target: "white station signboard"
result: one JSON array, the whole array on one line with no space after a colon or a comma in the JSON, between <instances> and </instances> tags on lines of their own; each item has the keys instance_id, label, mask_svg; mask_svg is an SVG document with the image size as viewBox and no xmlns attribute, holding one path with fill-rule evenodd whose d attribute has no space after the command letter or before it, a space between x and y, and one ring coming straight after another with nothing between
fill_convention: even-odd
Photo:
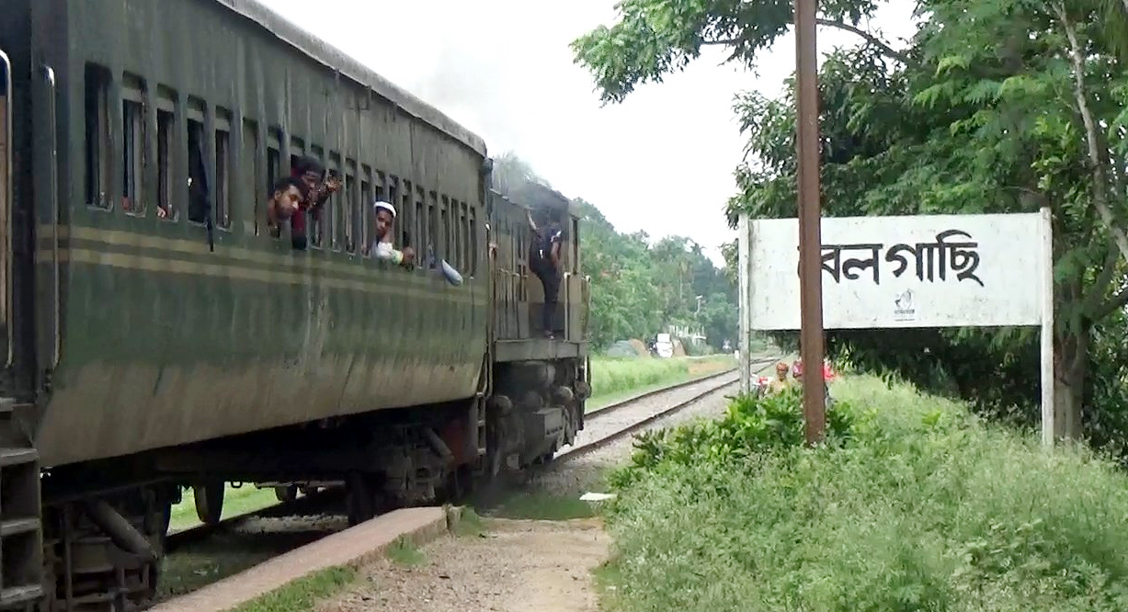
<instances>
[{"instance_id":1,"label":"white station signboard","mask_svg":"<svg viewBox=\"0 0 1128 612\"><path fill-rule=\"evenodd\" d=\"M976 327L1041 325L1047 309L1050 225L1047 213L1024 214L822 218L823 319L825 329ZM800 328L799 232L797 219L749 221L749 298L751 328L762 330L792 330Z\"/></svg>"}]
</instances>

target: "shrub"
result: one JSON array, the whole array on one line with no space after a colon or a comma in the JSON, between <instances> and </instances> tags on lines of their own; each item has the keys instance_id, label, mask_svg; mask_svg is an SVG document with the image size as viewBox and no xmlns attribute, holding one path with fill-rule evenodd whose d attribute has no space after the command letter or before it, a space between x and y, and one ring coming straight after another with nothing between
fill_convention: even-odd
<instances>
[{"instance_id":1,"label":"shrub","mask_svg":"<svg viewBox=\"0 0 1128 612\"><path fill-rule=\"evenodd\" d=\"M847 436L833 436L836 443L808 449L790 425L750 425L751 435L733 423L783 422L774 403L738 400L723 421L727 438L700 425L661 441L653 436L639 447L608 522L616 543L617 602L623 610L674 610L696 612L803 610L814 612L863 611L1119 611L1128 609L1128 478L1112 464L1079 447L1044 450L1036 438L982 422L957 403L917 395L912 388L864 378L841 382L837 393L851 408L842 411ZM731 453L736 440L745 444Z\"/></svg>"},{"instance_id":2,"label":"shrub","mask_svg":"<svg viewBox=\"0 0 1128 612\"><path fill-rule=\"evenodd\" d=\"M646 472L658 469L664 462L685 465L711 464L726 465L746 459L753 454L799 446L805 443L801 390L794 387L775 395L759 396L745 395L732 398L724 416L721 420L702 421L669 429L662 429L640 434L634 444L635 450L628 465L611 473L609 483L618 490L628 487ZM827 442L839 445L849 437L852 424L849 405L838 401L827 409Z\"/></svg>"}]
</instances>

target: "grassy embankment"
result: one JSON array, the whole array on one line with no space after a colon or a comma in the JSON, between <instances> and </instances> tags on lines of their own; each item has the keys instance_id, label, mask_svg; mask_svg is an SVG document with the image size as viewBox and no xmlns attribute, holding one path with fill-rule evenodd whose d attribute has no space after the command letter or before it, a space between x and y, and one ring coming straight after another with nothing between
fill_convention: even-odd
<instances>
[{"instance_id":1,"label":"grassy embankment","mask_svg":"<svg viewBox=\"0 0 1128 612\"><path fill-rule=\"evenodd\" d=\"M605 606L616 611L675 610L694 612L805 610L812 611L1111 611L1128 609L1128 475L1078 447L1045 451L1034 437L975 420L961 404L919 395L903 384L889 388L871 377L854 377L835 384L833 391L842 404L835 427L844 438L816 451L802 448L797 399L788 406L737 404L727 420L644 441L631 466L613 475L621 496L607 514L616 545L616 558L598 572Z\"/></svg>"},{"instance_id":2,"label":"grassy embankment","mask_svg":"<svg viewBox=\"0 0 1128 612\"><path fill-rule=\"evenodd\" d=\"M735 366L735 360L729 355L714 356L662 359L643 357L632 359L617 359L596 357L592 359L593 396L587 404L589 412L633 395L666 386L714 374ZM276 504L277 500L272 489L257 489L252 485L246 485L238 489L228 487L225 493L224 516L232 516L261 509ZM191 489L184 492L183 502L173 507L170 528L174 530L189 528L198 524Z\"/></svg>"},{"instance_id":3,"label":"grassy embankment","mask_svg":"<svg viewBox=\"0 0 1128 612\"><path fill-rule=\"evenodd\" d=\"M737 361L730 355L714 355L699 357L679 357L664 359L648 357L622 358L592 357L592 397L585 403L588 413L637 394L711 375L736 367Z\"/></svg>"}]
</instances>

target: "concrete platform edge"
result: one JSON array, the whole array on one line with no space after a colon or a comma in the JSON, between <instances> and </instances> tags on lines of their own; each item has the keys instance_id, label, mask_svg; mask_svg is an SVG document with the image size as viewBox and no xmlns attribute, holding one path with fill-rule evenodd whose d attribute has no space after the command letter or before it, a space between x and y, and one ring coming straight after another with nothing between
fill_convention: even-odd
<instances>
[{"instance_id":1,"label":"concrete platform edge","mask_svg":"<svg viewBox=\"0 0 1128 612\"><path fill-rule=\"evenodd\" d=\"M278 556L193 592L164 602L150 609L150 612L222 612L231 610L310 575L334 567L349 567L358 569L381 558L397 540L404 538L416 546L421 546L453 531L462 514L462 507L432 507L399 509L356 526L336 533ZM382 523L388 523L388 530L382 530ZM326 554L326 550L334 550L337 554ZM370 546L366 542L374 540Z\"/></svg>"}]
</instances>

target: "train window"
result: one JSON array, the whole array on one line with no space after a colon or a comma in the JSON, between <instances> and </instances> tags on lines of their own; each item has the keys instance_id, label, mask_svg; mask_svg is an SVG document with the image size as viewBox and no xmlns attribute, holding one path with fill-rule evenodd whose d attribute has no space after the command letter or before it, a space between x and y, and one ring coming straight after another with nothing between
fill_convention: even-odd
<instances>
[{"instance_id":1,"label":"train window","mask_svg":"<svg viewBox=\"0 0 1128 612\"><path fill-rule=\"evenodd\" d=\"M171 221L178 220L172 197L172 188L174 171L173 152L175 151L176 115L177 93L165 87L158 87L157 106L157 164L158 168L157 185L157 214L159 218Z\"/></svg>"},{"instance_id":2,"label":"train window","mask_svg":"<svg viewBox=\"0 0 1128 612\"><path fill-rule=\"evenodd\" d=\"M400 187L400 182L398 177L394 176L389 176L388 179L386 196L381 198L394 205L399 201Z\"/></svg>"},{"instance_id":3,"label":"train window","mask_svg":"<svg viewBox=\"0 0 1128 612\"><path fill-rule=\"evenodd\" d=\"M290 142L290 164L291 168L296 167L299 159L305 155L304 142L300 137L291 137Z\"/></svg>"},{"instance_id":4,"label":"train window","mask_svg":"<svg viewBox=\"0 0 1128 612\"><path fill-rule=\"evenodd\" d=\"M430 191L427 211L428 235L428 254L436 258L442 257L440 239L441 233L441 227L439 222L438 199L438 193L435 191Z\"/></svg>"},{"instance_id":5,"label":"train window","mask_svg":"<svg viewBox=\"0 0 1128 612\"><path fill-rule=\"evenodd\" d=\"M259 218L266 199L263 189L269 189L273 186L264 186L260 180L261 175L261 163L258 153L258 145L259 141L257 124L251 120L244 119L242 134L242 147L240 163L241 179L241 191L253 200L253 217L250 223L255 236L259 235ZM247 223L245 216L243 224Z\"/></svg>"},{"instance_id":6,"label":"train window","mask_svg":"<svg viewBox=\"0 0 1128 612\"><path fill-rule=\"evenodd\" d=\"M85 68L85 138L86 170L86 201L88 205L109 209L112 204L106 193L111 183L111 151L109 97L111 73L106 67L88 63Z\"/></svg>"},{"instance_id":7,"label":"train window","mask_svg":"<svg viewBox=\"0 0 1128 612\"><path fill-rule=\"evenodd\" d=\"M356 253L359 239L360 214L361 210L359 192L357 188L357 163L353 160L347 160L345 171L345 184L346 204L344 212L345 216L345 250L350 253Z\"/></svg>"},{"instance_id":8,"label":"train window","mask_svg":"<svg viewBox=\"0 0 1128 612\"><path fill-rule=\"evenodd\" d=\"M414 205L414 227L415 239L417 243L415 246L419 257L425 256L425 252L428 240L428 220L425 213L426 206L425 201L426 194L422 187L417 187Z\"/></svg>"},{"instance_id":9,"label":"train window","mask_svg":"<svg viewBox=\"0 0 1128 612\"><path fill-rule=\"evenodd\" d=\"M467 267L471 259L470 254L470 246L468 218L467 203L464 201L459 204L459 226L460 236L459 240L460 248L460 264L463 268Z\"/></svg>"},{"instance_id":10,"label":"train window","mask_svg":"<svg viewBox=\"0 0 1128 612\"><path fill-rule=\"evenodd\" d=\"M189 178L187 186L188 190L188 218L191 223L205 223L208 216L207 204L209 195L208 191L209 187L207 179L207 154L206 150L207 142L204 125L204 118L206 111L206 106L203 101L195 98L189 98L187 123L188 143Z\"/></svg>"},{"instance_id":11,"label":"train window","mask_svg":"<svg viewBox=\"0 0 1128 612\"><path fill-rule=\"evenodd\" d=\"M471 206L468 212L469 216L470 246L470 259L467 263L468 272L471 277L475 276L477 271L477 264L479 256L479 249L477 229L476 208Z\"/></svg>"},{"instance_id":12,"label":"train window","mask_svg":"<svg viewBox=\"0 0 1128 612\"><path fill-rule=\"evenodd\" d=\"M370 166L362 164L361 171L360 201L357 237L361 246L360 251L363 255L368 253L369 236L371 231L371 210L374 199L371 180L372 174Z\"/></svg>"},{"instance_id":13,"label":"train window","mask_svg":"<svg viewBox=\"0 0 1128 612\"><path fill-rule=\"evenodd\" d=\"M401 248L409 245L410 235L410 225L413 216L411 206L414 190L412 182L404 180L401 191L400 201L391 203L397 208L397 219L395 227L399 234L399 243Z\"/></svg>"},{"instance_id":14,"label":"train window","mask_svg":"<svg viewBox=\"0 0 1128 612\"><path fill-rule=\"evenodd\" d=\"M217 108L214 120L215 126L215 179L216 185L214 199L216 226L225 229L231 229L231 175L232 157L230 149L231 115L227 110Z\"/></svg>"},{"instance_id":15,"label":"train window","mask_svg":"<svg viewBox=\"0 0 1128 612\"><path fill-rule=\"evenodd\" d=\"M122 150L122 208L127 214L145 215L145 204L142 195L144 165L145 120L144 113L145 89L143 80L138 77L126 74L123 79L122 94L123 143Z\"/></svg>"},{"instance_id":16,"label":"train window","mask_svg":"<svg viewBox=\"0 0 1128 612\"><path fill-rule=\"evenodd\" d=\"M341 251L345 241L345 234L344 220L347 216L345 212L347 207L347 200L345 192L340 191L325 205L329 209L321 211L321 217L327 221L330 226L325 229L331 241L330 248L335 251ZM334 170L342 177L342 183L344 183L341 157L339 153L331 152L327 169Z\"/></svg>"},{"instance_id":17,"label":"train window","mask_svg":"<svg viewBox=\"0 0 1128 612\"><path fill-rule=\"evenodd\" d=\"M281 166L281 152L282 130L277 127L271 127L268 129L267 142L267 185L272 186L282 175L283 170Z\"/></svg>"},{"instance_id":18,"label":"train window","mask_svg":"<svg viewBox=\"0 0 1128 612\"><path fill-rule=\"evenodd\" d=\"M458 267L452 248L451 232L450 203L448 196L442 195L441 197L440 220L440 236L437 240L441 246L441 257L453 266Z\"/></svg>"}]
</instances>

